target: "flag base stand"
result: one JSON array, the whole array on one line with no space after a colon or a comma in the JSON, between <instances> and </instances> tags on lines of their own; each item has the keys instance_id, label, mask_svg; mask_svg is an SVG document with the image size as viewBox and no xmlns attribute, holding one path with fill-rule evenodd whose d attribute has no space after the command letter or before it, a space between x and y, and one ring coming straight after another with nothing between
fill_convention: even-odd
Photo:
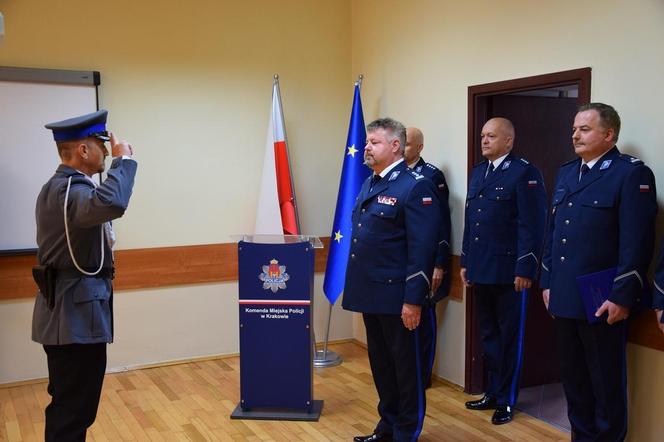
<instances>
[{"instance_id":1,"label":"flag base stand","mask_svg":"<svg viewBox=\"0 0 664 442\"><path fill-rule=\"evenodd\" d=\"M267 420L305 421L318 421L320 417L323 407L323 400L314 400L310 412L300 410L278 409L269 408L250 410L243 410L239 403L231 414L231 419Z\"/></svg>"},{"instance_id":2,"label":"flag base stand","mask_svg":"<svg viewBox=\"0 0 664 442\"><path fill-rule=\"evenodd\" d=\"M313 360L313 366L316 368L323 368L336 366L341 364L343 360L335 351L316 350L315 356Z\"/></svg>"}]
</instances>

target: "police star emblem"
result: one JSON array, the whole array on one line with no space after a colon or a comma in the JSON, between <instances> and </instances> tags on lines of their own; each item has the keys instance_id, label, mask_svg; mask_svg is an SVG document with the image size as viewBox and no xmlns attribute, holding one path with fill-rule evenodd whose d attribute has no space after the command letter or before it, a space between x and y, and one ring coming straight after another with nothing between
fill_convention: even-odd
<instances>
[{"instance_id":1,"label":"police star emblem","mask_svg":"<svg viewBox=\"0 0 664 442\"><path fill-rule=\"evenodd\" d=\"M263 289L270 290L275 293L280 289L286 289L286 281L290 280L290 275L286 271L286 265L279 265L278 260L272 259L268 265L262 265L262 272L258 277L263 283Z\"/></svg>"}]
</instances>

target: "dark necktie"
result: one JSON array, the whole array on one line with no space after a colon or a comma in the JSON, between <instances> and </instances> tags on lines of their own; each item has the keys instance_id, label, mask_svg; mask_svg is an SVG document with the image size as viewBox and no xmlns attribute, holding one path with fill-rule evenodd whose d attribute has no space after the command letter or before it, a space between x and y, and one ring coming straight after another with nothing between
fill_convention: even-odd
<instances>
[{"instance_id":1,"label":"dark necktie","mask_svg":"<svg viewBox=\"0 0 664 442\"><path fill-rule=\"evenodd\" d=\"M582 164L581 169L580 167L579 182L582 180L583 176L587 174L590 170L590 167L586 164Z\"/></svg>"},{"instance_id":2,"label":"dark necktie","mask_svg":"<svg viewBox=\"0 0 664 442\"><path fill-rule=\"evenodd\" d=\"M381 176L376 174L377 175L373 175L371 179L370 190L380 181L382 177Z\"/></svg>"},{"instance_id":3,"label":"dark necktie","mask_svg":"<svg viewBox=\"0 0 664 442\"><path fill-rule=\"evenodd\" d=\"M494 170L494 166L493 162L490 162L488 168L487 167L487 172L485 174L485 180Z\"/></svg>"}]
</instances>

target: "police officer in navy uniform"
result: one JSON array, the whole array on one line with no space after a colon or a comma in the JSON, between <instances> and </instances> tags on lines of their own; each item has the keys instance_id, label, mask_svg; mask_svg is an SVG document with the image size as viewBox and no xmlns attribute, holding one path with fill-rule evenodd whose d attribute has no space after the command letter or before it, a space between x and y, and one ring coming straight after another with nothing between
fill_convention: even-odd
<instances>
[{"instance_id":1,"label":"police officer in navy uniform","mask_svg":"<svg viewBox=\"0 0 664 442\"><path fill-rule=\"evenodd\" d=\"M524 333L527 292L537 274L546 216L546 195L540 170L525 160L511 154L514 138L514 127L508 119L492 118L484 125L481 135L482 154L487 160L474 167L469 183L466 203L460 275L465 286L473 285L488 380L485 395L480 399L466 402L466 407L475 410L495 409L492 419L492 424L503 424L511 421L518 392Z\"/></svg>"},{"instance_id":2,"label":"police officer in navy uniform","mask_svg":"<svg viewBox=\"0 0 664 442\"><path fill-rule=\"evenodd\" d=\"M627 319L631 309L642 295L646 282L646 274L653 250L655 219L657 208L655 182L652 171L639 159L620 153L615 146L620 130L620 118L613 107L600 103L592 103L580 107L574 121L572 139L575 151L579 158L561 166L556 180L542 265L541 283L545 305L554 317L561 365L561 376L568 405L568 415L572 429L572 439L578 441L623 441L627 431L626 346ZM601 320L589 324L576 278L615 268L615 277L608 298L594 314Z\"/></svg>"},{"instance_id":3,"label":"police officer in navy uniform","mask_svg":"<svg viewBox=\"0 0 664 442\"><path fill-rule=\"evenodd\" d=\"M423 304L421 318L421 350L425 384L428 388L431 384L431 377L435 356L437 333L436 303L446 297L449 293L450 284L449 271L449 257L451 226L449 203L449 190L443 172L433 165L427 162L420 156L424 146L423 134L420 129L409 126L406 130L406 145L404 153L404 158L409 168L431 180L437 188L440 202L441 219L438 246L432 278L432 289L427 301Z\"/></svg>"},{"instance_id":4,"label":"police officer in navy uniform","mask_svg":"<svg viewBox=\"0 0 664 442\"><path fill-rule=\"evenodd\" d=\"M107 110L101 110L93 113L46 125L53 133L61 161L55 173L42 188L36 203L37 236L39 271L48 273L48 285L43 279L35 302L32 325L32 339L43 345L47 358L49 376L48 393L53 397L45 412L45 441L85 441L87 428L95 421L106 365L106 346L113 338L112 280L113 276L112 244L114 240L110 221L122 216L127 208L132 191L137 164L132 158L133 150L130 144L118 140L106 130ZM104 159L109 153L105 143L110 141L113 159L105 181L98 185L91 178L105 169Z\"/></svg>"},{"instance_id":5,"label":"police officer in navy uniform","mask_svg":"<svg viewBox=\"0 0 664 442\"><path fill-rule=\"evenodd\" d=\"M419 349L421 309L431 289L431 275L437 250L440 212L437 189L429 179L409 169L403 160L406 132L402 124L390 118L383 118L368 124L364 161L374 172L362 185L352 215L353 227L350 254L347 267L343 303L344 309L362 313L367 333L367 347L373 377L379 397L378 412L381 417L372 435L354 437L355 442L393 441L416 441L421 431L425 414L425 393Z\"/></svg>"}]
</instances>

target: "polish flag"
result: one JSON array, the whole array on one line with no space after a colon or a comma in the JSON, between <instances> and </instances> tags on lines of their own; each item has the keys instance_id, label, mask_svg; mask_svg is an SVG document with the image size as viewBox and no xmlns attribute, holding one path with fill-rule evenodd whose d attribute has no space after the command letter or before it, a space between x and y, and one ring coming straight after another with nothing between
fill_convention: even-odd
<instances>
[{"instance_id":1,"label":"polish flag","mask_svg":"<svg viewBox=\"0 0 664 442\"><path fill-rule=\"evenodd\" d=\"M278 78L276 75L273 86L271 115L269 121L262 177L255 226L255 234L299 234L297 211L289 163L285 129L282 110Z\"/></svg>"}]
</instances>

